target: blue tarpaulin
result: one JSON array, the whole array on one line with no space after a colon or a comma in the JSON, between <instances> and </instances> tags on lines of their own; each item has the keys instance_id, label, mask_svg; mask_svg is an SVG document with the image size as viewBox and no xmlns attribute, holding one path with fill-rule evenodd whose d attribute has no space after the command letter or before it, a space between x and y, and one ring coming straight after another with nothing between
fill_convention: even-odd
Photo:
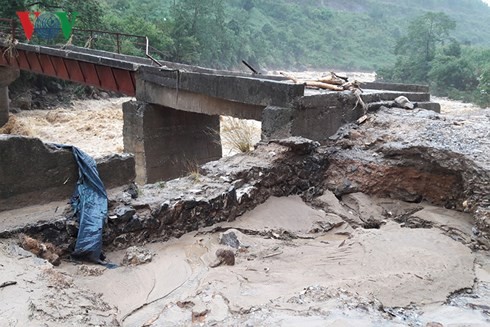
<instances>
[{"instance_id":1,"label":"blue tarpaulin","mask_svg":"<svg viewBox=\"0 0 490 327\"><path fill-rule=\"evenodd\" d=\"M78 166L79 178L71 202L75 215L79 222L79 230L74 252L72 253L72 257L89 260L95 262L101 262L102 258L102 236L104 223L106 219L108 211L108 199L106 191L102 181L99 176L96 163L94 159L79 149L73 146L56 144L57 147L65 149L71 150Z\"/></svg>"}]
</instances>

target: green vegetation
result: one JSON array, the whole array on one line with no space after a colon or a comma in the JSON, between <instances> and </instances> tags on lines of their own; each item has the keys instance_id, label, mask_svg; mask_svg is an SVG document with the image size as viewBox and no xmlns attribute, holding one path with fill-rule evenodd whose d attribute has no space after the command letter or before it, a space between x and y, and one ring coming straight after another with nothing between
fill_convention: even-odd
<instances>
[{"instance_id":1,"label":"green vegetation","mask_svg":"<svg viewBox=\"0 0 490 327\"><path fill-rule=\"evenodd\" d=\"M490 72L488 65L490 41L490 7L479 0L265 0L87 0L45 0L33 7L25 8L32 1L12 0L0 7L0 17L15 17L15 11L28 9L76 11L80 13L76 28L94 28L148 36L152 49L151 54L156 58L217 68L244 69L241 60L246 60L255 67L263 69L337 69L379 71L385 79L408 82L429 82L438 93L466 99L478 99L480 104L488 103ZM85 46L88 40L96 47L111 51L116 50L114 37L101 34L95 39L88 39L87 35L73 40L75 44ZM134 38L124 38L121 44L122 52L142 56L141 42Z\"/></svg>"},{"instance_id":2,"label":"green vegetation","mask_svg":"<svg viewBox=\"0 0 490 327\"><path fill-rule=\"evenodd\" d=\"M477 103L483 106L490 106L490 48L486 49L461 45L457 40L450 36L456 27L456 22L444 13L436 13L430 12L413 20L409 27L407 34L399 39L396 46L395 53L398 57L394 65L378 70L378 78L389 81L411 83L421 83L430 84L435 94Z\"/></svg>"}]
</instances>

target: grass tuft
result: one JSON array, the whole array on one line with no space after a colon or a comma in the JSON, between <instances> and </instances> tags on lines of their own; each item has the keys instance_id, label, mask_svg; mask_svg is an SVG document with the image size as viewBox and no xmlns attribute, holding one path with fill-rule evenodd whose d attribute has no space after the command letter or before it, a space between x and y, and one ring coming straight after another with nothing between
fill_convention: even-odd
<instances>
[{"instance_id":1,"label":"grass tuft","mask_svg":"<svg viewBox=\"0 0 490 327\"><path fill-rule=\"evenodd\" d=\"M260 129L252 123L246 120L230 117L221 117L221 140L224 147L228 148L233 151L240 153L246 153L252 151L254 147L255 140L260 133Z\"/></svg>"}]
</instances>

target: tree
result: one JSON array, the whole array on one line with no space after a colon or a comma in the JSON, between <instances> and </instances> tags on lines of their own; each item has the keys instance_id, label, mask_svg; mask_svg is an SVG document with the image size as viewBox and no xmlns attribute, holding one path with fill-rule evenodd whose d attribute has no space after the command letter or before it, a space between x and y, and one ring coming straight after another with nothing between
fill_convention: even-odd
<instances>
[{"instance_id":1,"label":"tree","mask_svg":"<svg viewBox=\"0 0 490 327\"><path fill-rule=\"evenodd\" d=\"M477 90L478 93L477 98L477 103L483 107L487 107L490 106L490 65L486 65L482 70L480 75L478 79L479 80L479 84Z\"/></svg>"},{"instance_id":2,"label":"tree","mask_svg":"<svg viewBox=\"0 0 490 327\"><path fill-rule=\"evenodd\" d=\"M232 36L235 32L229 29L225 21L225 17L224 0L181 0L172 5L171 14L174 20L173 29L171 33L175 45L173 52L176 61L192 62L221 68L232 65L234 48L231 42Z\"/></svg>"},{"instance_id":3,"label":"tree","mask_svg":"<svg viewBox=\"0 0 490 327\"><path fill-rule=\"evenodd\" d=\"M455 29L457 23L444 13L439 13L429 12L417 18L410 23L406 35L399 39L396 45L395 52L398 57L395 66L382 69L377 74L384 79L398 82L419 83L429 83L429 78L428 74L431 69L432 62L436 56L438 46L449 39L454 40L450 38L450 31ZM455 44L447 50L457 54L459 44Z\"/></svg>"},{"instance_id":4,"label":"tree","mask_svg":"<svg viewBox=\"0 0 490 327\"><path fill-rule=\"evenodd\" d=\"M427 62L433 60L435 56L437 46L444 43L450 37L450 32L454 30L456 26L456 22L448 16L441 12L437 13L429 12L422 16L421 16L410 23L407 35L401 38L397 44L395 54L400 55L407 55L411 57L423 58Z\"/></svg>"}]
</instances>

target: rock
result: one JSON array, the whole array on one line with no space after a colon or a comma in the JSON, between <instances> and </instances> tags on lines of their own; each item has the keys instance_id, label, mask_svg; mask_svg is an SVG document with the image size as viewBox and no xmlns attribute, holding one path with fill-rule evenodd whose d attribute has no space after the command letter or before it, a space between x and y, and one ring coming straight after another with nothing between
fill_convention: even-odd
<instances>
[{"instance_id":1,"label":"rock","mask_svg":"<svg viewBox=\"0 0 490 327\"><path fill-rule=\"evenodd\" d=\"M207 309L201 312L192 312L192 322L193 324L204 323L205 321L206 316L210 311Z\"/></svg>"},{"instance_id":2,"label":"rock","mask_svg":"<svg viewBox=\"0 0 490 327\"><path fill-rule=\"evenodd\" d=\"M231 250L221 249L217 249L216 254L217 260L210 265L211 269L217 267L221 265L227 265L231 266L235 265L235 255L233 251Z\"/></svg>"},{"instance_id":3,"label":"rock","mask_svg":"<svg viewBox=\"0 0 490 327\"><path fill-rule=\"evenodd\" d=\"M384 212L383 208L374 204L370 197L365 194L361 193L354 193L342 197L342 200L345 205L358 215L363 223L363 227L367 229L379 228L381 222L384 218L383 214Z\"/></svg>"},{"instance_id":4,"label":"rock","mask_svg":"<svg viewBox=\"0 0 490 327\"><path fill-rule=\"evenodd\" d=\"M285 139L277 140L271 140L270 143L275 143L284 146L289 147L294 153L301 154L308 154L312 152L321 145L317 142L301 137L290 137Z\"/></svg>"},{"instance_id":5,"label":"rock","mask_svg":"<svg viewBox=\"0 0 490 327\"><path fill-rule=\"evenodd\" d=\"M428 323L427 323L426 327L444 327L444 325L440 323L436 322L430 322Z\"/></svg>"},{"instance_id":6,"label":"rock","mask_svg":"<svg viewBox=\"0 0 490 327\"><path fill-rule=\"evenodd\" d=\"M129 206L119 206L121 207L117 207L114 211L114 215L117 217L115 218L121 221L119 222L127 222L133 218L136 213L136 211L133 207Z\"/></svg>"},{"instance_id":7,"label":"rock","mask_svg":"<svg viewBox=\"0 0 490 327\"><path fill-rule=\"evenodd\" d=\"M37 240L26 235L20 235L20 239L21 245L25 250L29 251L35 255L46 260L55 266L60 265L61 261L59 254L61 251L56 248L53 244L49 243L43 243Z\"/></svg>"},{"instance_id":8,"label":"rock","mask_svg":"<svg viewBox=\"0 0 490 327\"><path fill-rule=\"evenodd\" d=\"M100 97L103 99L107 99L109 98L109 94L105 92L100 92Z\"/></svg>"},{"instance_id":9,"label":"rock","mask_svg":"<svg viewBox=\"0 0 490 327\"><path fill-rule=\"evenodd\" d=\"M134 199L138 198L138 186L133 182L132 181L124 190L124 192L126 192L130 195L132 199Z\"/></svg>"},{"instance_id":10,"label":"rock","mask_svg":"<svg viewBox=\"0 0 490 327\"><path fill-rule=\"evenodd\" d=\"M122 262L122 265L129 266L133 266L140 265L146 263L151 262L153 257L153 253L147 249L140 247L134 246L127 249Z\"/></svg>"},{"instance_id":11,"label":"rock","mask_svg":"<svg viewBox=\"0 0 490 327\"><path fill-rule=\"evenodd\" d=\"M229 231L220 234L219 241L220 244L229 246L230 247L237 249L240 247L240 243L235 233L234 232L229 230Z\"/></svg>"},{"instance_id":12,"label":"rock","mask_svg":"<svg viewBox=\"0 0 490 327\"><path fill-rule=\"evenodd\" d=\"M351 226L356 227L363 225L363 222L356 213L346 206L343 206L337 198L332 192L327 190L323 195L312 200L313 206L320 208L327 213L333 214L339 216Z\"/></svg>"},{"instance_id":13,"label":"rock","mask_svg":"<svg viewBox=\"0 0 490 327\"><path fill-rule=\"evenodd\" d=\"M32 108L32 97L30 93L31 92L26 92L24 93L12 101L13 102L13 106L17 107L22 110L31 110Z\"/></svg>"},{"instance_id":14,"label":"rock","mask_svg":"<svg viewBox=\"0 0 490 327\"><path fill-rule=\"evenodd\" d=\"M59 83L55 82L49 82L51 83L47 83L46 87L47 91L48 91L52 93L57 93L63 90L63 88Z\"/></svg>"},{"instance_id":15,"label":"rock","mask_svg":"<svg viewBox=\"0 0 490 327\"><path fill-rule=\"evenodd\" d=\"M396 104L400 106L401 108L413 110L415 107L415 106L408 98L404 96L400 96L394 100Z\"/></svg>"}]
</instances>

